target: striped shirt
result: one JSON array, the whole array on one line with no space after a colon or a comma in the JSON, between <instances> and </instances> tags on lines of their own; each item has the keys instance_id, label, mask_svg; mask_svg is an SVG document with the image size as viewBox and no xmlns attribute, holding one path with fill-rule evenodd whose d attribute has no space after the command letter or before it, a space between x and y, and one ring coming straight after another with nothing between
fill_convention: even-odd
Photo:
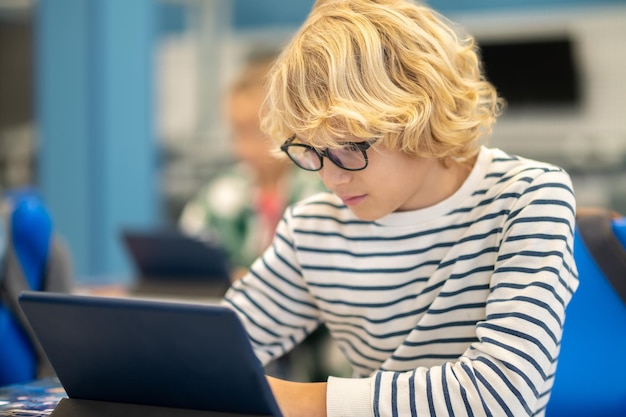
<instances>
[{"instance_id":1,"label":"striped shirt","mask_svg":"<svg viewBox=\"0 0 626 417\"><path fill-rule=\"evenodd\" d=\"M501 150L483 148L469 177L455 194L434 206L410 212L394 212L374 222L359 220L334 194L318 194L290 207L283 217L272 245L253 265L249 273L229 290L224 300L240 314L258 357L265 364L287 352L324 321L331 335L354 369L355 378L329 378L327 390L328 416L498 416L543 415L553 383L566 308L578 284L573 255L575 201L569 176L558 167L506 154Z\"/></svg>"}]
</instances>

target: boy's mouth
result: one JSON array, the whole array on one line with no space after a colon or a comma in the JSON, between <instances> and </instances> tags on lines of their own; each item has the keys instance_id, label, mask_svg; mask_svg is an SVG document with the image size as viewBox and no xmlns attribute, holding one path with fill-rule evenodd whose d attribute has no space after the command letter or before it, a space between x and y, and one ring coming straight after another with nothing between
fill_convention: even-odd
<instances>
[{"instance_id":1,"label":"boy's mouth","mask_svg":"<svg viewBox=\"0 0 626 417\"><path fill-rule=\"evenodd\" d=\"M354 206L360 203L365 199L367 195L363 194L364 195L348 196L339 196L343 202L346 206Z\"/></svg>"}]
</instances>

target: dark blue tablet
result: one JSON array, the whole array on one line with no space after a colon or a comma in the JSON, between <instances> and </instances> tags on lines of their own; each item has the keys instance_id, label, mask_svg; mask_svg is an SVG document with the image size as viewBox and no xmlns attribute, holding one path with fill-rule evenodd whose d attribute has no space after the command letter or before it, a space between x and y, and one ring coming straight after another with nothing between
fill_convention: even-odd
<instances>
[{"instance_id":1,"label":"dark blue tablet","mask_svg":"<svg viewBox=\"0 0 626 417\"><path fill-rule=\"evenodd\" d=\"M184 279L211 282L230 282L230 266L226 252L216 241L187 235L179 231L166 229L144 230L136 230L126 229L121 232L122 240L136 270L137 275L142 279L162 281Z\"/></svg>"},{"instance_id":2,"label":"dark blue tablet","mask_svg":"<svg viewBox=\"0 0 626 417\"><path fill-rule=\"evenodd\" d=\"M242 415L280 416L280 412L264 374L263 367L254 354L246 332L234 311L223 306L149 299L103 297L30 291L21 293L19 301L29 321L69 398L209 411Z\"/></svg>"}]
</instances>

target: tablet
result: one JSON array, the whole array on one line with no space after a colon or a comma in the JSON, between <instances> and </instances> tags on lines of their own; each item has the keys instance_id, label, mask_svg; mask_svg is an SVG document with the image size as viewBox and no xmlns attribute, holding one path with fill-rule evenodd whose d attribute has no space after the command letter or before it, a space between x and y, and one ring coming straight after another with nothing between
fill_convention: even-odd
<instances>
[{"instance_id":1,"label":"tablet","mask_svg":"<svg viewBox=\"0 0 626 417\"><path fill-rule=\"evenodd\" d=\"M179 231L166 229L144 230L125 229L120 233L126 249L139 276L143 279L155 279L159 280L176 279L191 279L207 281L220 281L228 283L230 278L230 267L227 253L217 242L187 235Z\"/></svg>"},{"instance_id":2,"label":"tablet","mask_svg":"<svg viewBox=\"0 0 626 417\"><path fill-rule=\"evenodd\" d=\"M20 294L19 301L33 330L40 342L69 398L74 399L178 409L201 410L229 415L280 416L280 412L264 374L263 367L254 354L245 329L234 311L226 306L150 299L102 297L96 296L27 291Z\"/></svg>"}]
</instances>

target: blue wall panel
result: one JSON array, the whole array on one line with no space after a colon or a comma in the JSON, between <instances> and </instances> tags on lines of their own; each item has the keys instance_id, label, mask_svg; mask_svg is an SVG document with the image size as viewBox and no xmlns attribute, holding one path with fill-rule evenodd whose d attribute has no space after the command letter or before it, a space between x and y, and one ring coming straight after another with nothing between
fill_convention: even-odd
<instances>
[{"instance_id":1,"label":"blue wall panel","mask_svg":"<svg viewBox=\"0 0 626 417\"><path fill-rule=\"evenodd\" d=\"M128 276L131 269L121 244L119 233L124 226L154 226L159 220L159 196L156 178L156 147L153 129L153 46L155 38L155 0L57 0L37 2L38 118L41 146L39 183L44 200L49 207L56 227L69 243L79 279Z\"/></svg>"},{"instance_id":2,"label":"blue wall panel","mask_svg":"<svg viewBox=\"0 0 626 417\"><path fill-rule=\"evenodd\" d=\"M233 19L235 27L243 30L256 29L273 25L298 26L305 20L315 0L271 0L265 1L233 0ZM431 0L423 2L443 13L457 13L479 11L508 10L515 9L544 8L582 6L594 6L626 3L626 0Z\"/></svg>"},{"instance_id":3,"label":"blue wall panel","mask_svg":"<svg viewBox=\"0 0 626 417\"><path fill-rule=\"evenodd\" d=\"M45 201L50 210L54 225L68 240L76 268L84 271L90 262L90 202L87 197L90 191L89 158L91 144L89 140L89 77L87 57L88 49L88 3L82 0L57 0L56 2L38 2L36 22L37 104L36 114L40 148L38 172L38 183Z\"/></svg>"},{"instance_id":4,"label":"blue wall panel","mask_svg":"<svg viewBox=\"0 0 626 417\"><path fill-rule=\"evenodd\" d=\"M473 1L467 0L431 0L426 3L443 13L455 13L479 11L489 11L519 9L521 10L536 9L542 9L560 7L595 6L618 4L625 4L626 0L477 0Z\"/></svg>"}]
</instances>

